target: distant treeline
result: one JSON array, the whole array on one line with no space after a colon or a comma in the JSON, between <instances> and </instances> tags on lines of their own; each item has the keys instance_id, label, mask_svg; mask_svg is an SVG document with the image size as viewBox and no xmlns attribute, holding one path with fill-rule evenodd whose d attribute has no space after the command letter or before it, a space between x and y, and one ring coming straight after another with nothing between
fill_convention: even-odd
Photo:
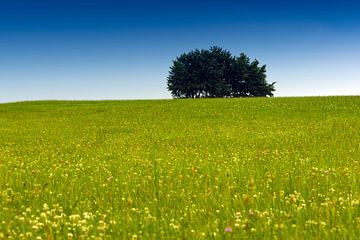
<instances>
[{"instance_id":1,"label":"distant treeline","mask_svg":"<svg viewBox=\"0 0 360 240\"><path fill-rule=\"evenodd\" d=\"M259 60L250 61L249 57L242 52L238 57L234 56L228 51L216 46L206 50L195 50L181 55L174 60L169 72L167 80L167 86L173 97L178 98L237 97L258 97L273 96L275 82L269 84L266 80L266 65L260 65Z\"/></svg>"}]
</instances>

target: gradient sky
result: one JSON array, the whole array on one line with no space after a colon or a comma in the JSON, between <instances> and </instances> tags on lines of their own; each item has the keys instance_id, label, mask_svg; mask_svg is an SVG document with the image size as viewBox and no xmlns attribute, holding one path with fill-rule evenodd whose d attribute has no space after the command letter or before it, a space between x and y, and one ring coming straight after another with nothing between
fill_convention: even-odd
<instances>
[{"instance_id":1,"label":"gradient sky","mask_svg":"<svg viewBox=\"0 0 360 240\"><path fill-rule=\"evenodd\" d=\"M42 99L148 99L171 98L166 88L166 78L173 59L182 53L198 48L208 48L214 45L221 46L236 55L243 52L267 65L269 82L277 81L275 96L344 95L360 95L360 1L309 0L297 1L225 1L155 1L76 0L70 1L0 0L0 102Z\"/></svg>"}]
</instances>

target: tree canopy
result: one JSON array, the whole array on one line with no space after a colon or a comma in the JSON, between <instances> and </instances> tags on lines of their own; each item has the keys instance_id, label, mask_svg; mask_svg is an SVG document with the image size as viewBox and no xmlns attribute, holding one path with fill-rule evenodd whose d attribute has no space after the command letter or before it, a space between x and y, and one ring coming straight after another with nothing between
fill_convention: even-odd
<instances>
[{"instance_id":1,"label":"tree canopy","mask_svg":"<svg viewBox=\"0 0 360 240\"><path fill-rule=\"evenodd\" d=\"M234 56L228 51L216 46L206 50L195 50L181 55L174 60L169 72L167 83L168 89L174 98L190 98L213 97L260 97L273 96L275 82L269 84L266 80L266 65L260 65L259 60L250 61L249 57L242 52L238 57Z\"/></svg>"}]
</instances>

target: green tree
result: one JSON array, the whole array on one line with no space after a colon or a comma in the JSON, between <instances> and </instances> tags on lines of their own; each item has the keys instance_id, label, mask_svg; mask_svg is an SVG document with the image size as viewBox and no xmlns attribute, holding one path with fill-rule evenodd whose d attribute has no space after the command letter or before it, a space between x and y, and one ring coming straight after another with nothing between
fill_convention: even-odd
<instances>
[{"instance_id":1,"label":"green tree","mask_svg":"<svg viewBox=\"0 0 360 240\"><path fill-rule=\"evenodd\" d=\"M169 72L167 81L168 89L175 98L189 98L212 97L240 97L263 96L273 96L274 86L275 83L269 84L266 81L266 65L259 66L259 62L255 60L251 63L249 58L243 53L238 57L233 57L230 52L219 47L214 46L207 50L195 50L181 55L174 60Z\"/></svg>"},{"instance_id":2,"label":"green tree","mask_svg":"<svg viewBox=\"0 0 360 240\"><path fill-rule=\"evenodd\" d=\"M248 91L249 73L250 59L243 53L241 53L239 57L237 57L232 65L231 79L232 97L243 97L248 96Z\"/></svg>"}]
</instances>

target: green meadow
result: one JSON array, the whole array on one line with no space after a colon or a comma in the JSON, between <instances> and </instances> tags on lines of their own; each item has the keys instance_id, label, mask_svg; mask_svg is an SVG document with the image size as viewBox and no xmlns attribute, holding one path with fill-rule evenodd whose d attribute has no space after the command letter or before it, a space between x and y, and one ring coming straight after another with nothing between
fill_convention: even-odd
<instances>
[{"instance_id":1,"label":"green meadow","mask_svg":"<svg viewBox=\"0 0 360 240\"><path fill-rule=\"evenodd\" d=\"M304 98L198 99L123 101L47 101L0 104L0 239L235 239L359 239L360 232L360 97L308 97Z\"/></svg>"}]
</instances>

